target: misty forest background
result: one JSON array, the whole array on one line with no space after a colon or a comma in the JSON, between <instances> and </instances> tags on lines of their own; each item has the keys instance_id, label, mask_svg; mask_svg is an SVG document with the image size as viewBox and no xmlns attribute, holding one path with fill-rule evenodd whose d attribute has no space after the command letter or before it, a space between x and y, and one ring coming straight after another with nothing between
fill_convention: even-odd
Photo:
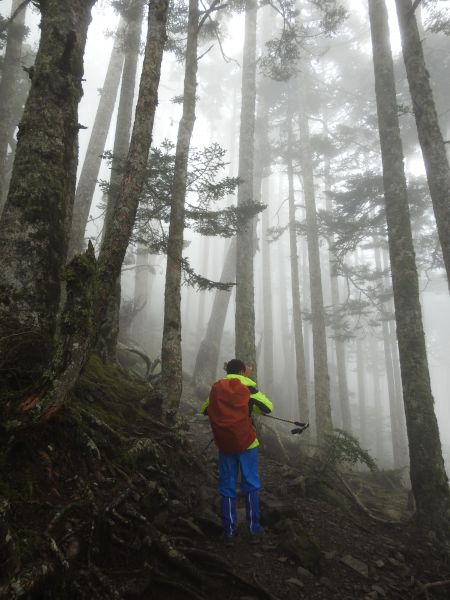
<instances>
[{"instance_id":1,"label":"misty forest background","mask_svg":"<svg viewBox=\"0 0 450 600\"><path fill-rule=\"evenodd\" d=\"M357 1L312 0L232 1L102 0L14 0L1 6L0 156L0 366L3 426L8 435L48 420L66 404L84 366L94 351L106 362L130 366L159 392L161 414L168 424L176 422L185 377L193 380L199 403L222 372L223 362L235 356L253 364L258 385L274 400L276 416L310 422L309 442L320 444L335 427L355 437L383 469L409 466L418 517L439 532L449 531L450 497L445 467L450 468L449 367L450 173L446 151L450 128L449 83L450 3L433 0Z\"/></svg>"}]
</instances>

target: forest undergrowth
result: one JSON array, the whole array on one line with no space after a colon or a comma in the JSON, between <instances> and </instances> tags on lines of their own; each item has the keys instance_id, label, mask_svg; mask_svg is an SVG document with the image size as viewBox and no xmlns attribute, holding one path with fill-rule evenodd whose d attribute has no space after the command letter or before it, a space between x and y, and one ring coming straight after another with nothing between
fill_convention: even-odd
<instances>
[{"instance_id":1,"label":"forest undergrowth","mask_svg":"<svg viewBox=\"0 0 450 600\"><path fill-rule=\"evenodd\" d=\"M258 546L251 544L245 530L243 501L239 498L240 530L233 547L224 544L221 534L216 487L216 455L207 420L196 412L200 401L185 377L182 413L174 428L160 421L161 402L156 392L123 369L106 366L94 356L88 364L67 406L46 425L12 436L2 433L0 500L0 599L80 600L207 599L213 594L217 600L285 599L298 598L319 599L448 598L450 587L450 562L434 540L414 530L401 471L370 472L346 468L310 456L308 440L261 424L261 473L264 487L261 495L264 535Z\"/></svg>"}]
</instances>

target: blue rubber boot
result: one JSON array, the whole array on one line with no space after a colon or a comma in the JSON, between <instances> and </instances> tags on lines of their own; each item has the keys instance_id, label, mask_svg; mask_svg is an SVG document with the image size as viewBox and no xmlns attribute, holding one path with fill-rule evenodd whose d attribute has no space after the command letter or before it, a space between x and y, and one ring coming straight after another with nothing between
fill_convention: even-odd
<instances>
[{"instance_id":1,"label":"blue rubber boot","mask_svg":"<svg viewBox=\"0 0 450 600\"><path fill-rule=\"evenodd\" d=\"M261 531L260 521L259 498L259 490L252 490L254 491L247 492L245 496L246 512L247 522L250 534L255 537L259 535Z\"/></svg>"},{"instance_id":2,"label":"blue rubber boot","mask_svg":"<svg viewBox=\"0 0 450 600\"><path fill-rule=\"evenodd\" d=\"M224 530L224 534L226 538L231 538L235 536L237 531L237 513L236 506L237 502L236 498L231 497L221 496L220 509L222 522Z\"/></svg>"}]
</instances>

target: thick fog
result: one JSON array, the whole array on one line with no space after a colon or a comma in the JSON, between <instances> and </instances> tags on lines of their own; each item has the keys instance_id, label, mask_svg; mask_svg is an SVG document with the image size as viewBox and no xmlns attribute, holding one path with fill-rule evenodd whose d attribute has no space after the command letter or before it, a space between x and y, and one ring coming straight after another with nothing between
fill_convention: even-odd
<instances>
[{"instance_id":1,"label":"thick fog","mask_svg":"<svg viewBox=\"0 0 450 600\"><path fill-rule=\"evenodd\" d=\"M262 201L268 208L257 216L257 249L254 259L256 345L258 349L258 385L272 397L277 415L302 420L298 409L290 268L288 183L286 165L282 157L286 141L277 100L285 92L285 82L268 81L272 101L270 139L277 147L265 182ZM313 158L317 172L315 184L317 210L325 212L327 200L319 141L327 117L332 136L344 136L358 122L377 127L369 24L364 2L347 2L352 17L344 30L326 38L316 47L311 43L312 80L318 83L308 103L311 134L317 144ZM349 311L345 319L347 328L343 344L353 434L361 434L360 411L361 393L365 396L367 421L362 442L385 468L393 466L389 397L382 323L370 297L375 284L340 275L338 282L340 301L365 302L361 315ZM242 50L245 17L238 14L224 19L222 46L214 39L200 43L197 97L196 118L191 148L201 149L216 142L226 150L225 165L220 177L237 176L238 168ZM431 380L447 469L450 465L450 300L443 266L429 269L425 259L420 274L421 298ZM80 134L79 172L83 163L112 47L119 17L106 0L94 6L85 55L83 95L79 109ZM147 296L133 322L122 322L121 342L141 348L153 360L160 356L164 313L165 254L148 255ZM182 106L172 100L183 93L184 64L167 52L164 59L152 144L157 147L167 139L175 144ZM205 291L182 285L182 328L183 372L192 375L197 353L210 319L215 290ZM331 190L342 193L347 180L368 171L381 171L376 135L372 140L360 132L357 143L368 148L364 159L356 158L353 141L330 160ZM230 239L202 236L190 230L185 230L186 254L194 270L210 280L219 281ZM297 240L304 339L310 398L314 379L307 244L299 226ZM388 270L386 242L378 259L370 239L365 239L342 260L349 266L363 265L370 270ZM407 174L412 180L425 174L411 114L403 117ZM336 427L344 426L339 406L335 336L330 320L327 324L328 356L333 422ZM222 377L222 363L235 355L234 290L226 318L216 377ZM122 308L136 301L136 245L130 246L122 277ZM329 245L322 234L320 248L324 304L330 315L333 307ZM99 249L103 220L101 187L97 184L86 234ZM432 67L438 64L442 52L448 52L450 41L441 34L425 33L425 50ZM279 30L280 22L274 14L264 17L271 9L268 5L260 10L258 54L264 56L264 39ZM433 80L445 140L450 128L444 82ZM36 50L39 38L39 13L28 9L26 23L30 30L26 43ZM296 218L300 224L305 218L302 180L297 174L294 179ZM271 299L273 342L267 348L268 323L264 321L264 305ZM401 48L394 14L391 9L392 45L397 58ZM402 82L400 105L407 96L403 63L398 59L395 67ZM104 150L113 150L115 130L116 108ZM273 373L264 372L264 356L273 352ZM99 180L109 180L110 171L107 160L103 160ZM320 107L314 95L325 88L329 96ZM1 15L9 16L11 3L5 0L0 5ZM235 203L235 196L227 195L219 208ZM431 68L432 77L443 77L443 69ZM136 98L142 59L141 53L136 81ZM270 268L270 289L263 272ZM267 232L268 228L282 228L283 232ZM398 374L398 354L393 357ZM392 313L391 296L386 301ZM145 25L140 42L145 42ZM259 83L265 77L259 70ZM256 154L255 162L265 158ZM314 415L311 399L311 421Z\"/></svg>"}]
</instances>

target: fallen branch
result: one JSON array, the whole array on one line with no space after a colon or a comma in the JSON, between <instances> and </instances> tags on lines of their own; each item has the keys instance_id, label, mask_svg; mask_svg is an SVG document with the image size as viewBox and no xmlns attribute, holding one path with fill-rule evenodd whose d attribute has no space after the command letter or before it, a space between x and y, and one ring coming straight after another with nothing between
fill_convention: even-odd
<instances>
[{"instance_id":1,"label":"fallen branch","mask_svg":"<svg viewBox=\"0 0 450 600\"><path fill-rule=\"evenodd\" d=\"M384 525L395 526L403 526L404 522L385 519L379 517L371 512L360 500L353 492L350 487L344 479L338 473L337 477L342 484L348 496L356 505L362 512L372 520L376 522Z\"/></svg>"}]
</instances>

